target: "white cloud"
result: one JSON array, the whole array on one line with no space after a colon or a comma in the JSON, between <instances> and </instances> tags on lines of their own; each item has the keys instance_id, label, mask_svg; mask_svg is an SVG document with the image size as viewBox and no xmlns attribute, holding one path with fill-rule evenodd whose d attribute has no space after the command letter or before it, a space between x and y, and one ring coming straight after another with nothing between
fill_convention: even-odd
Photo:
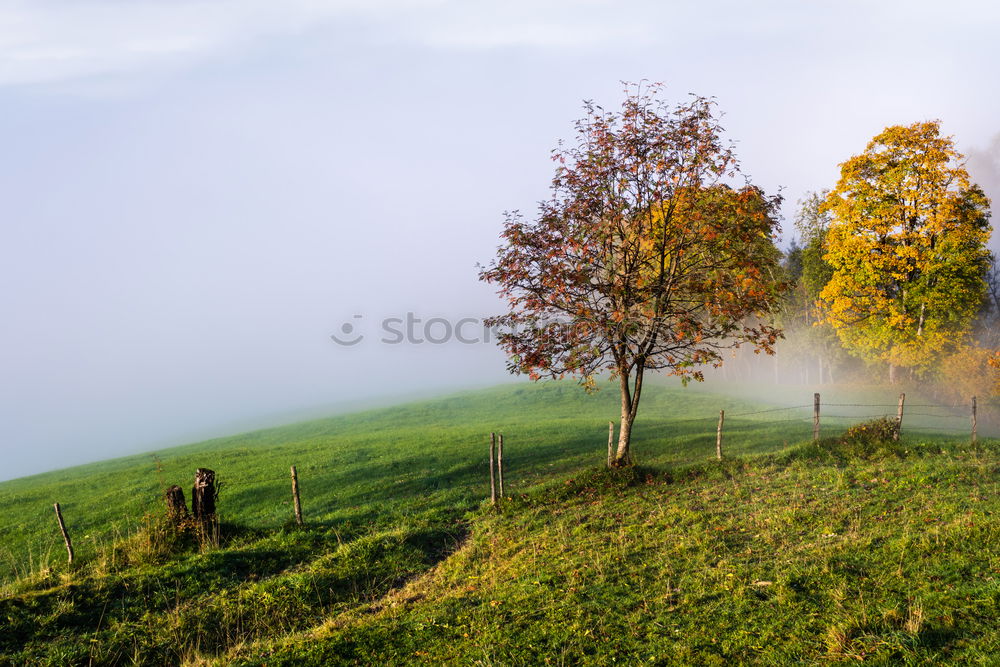
<instances>
[{"instance_id":1,"label":"white cloud","mask_svg":"<svg viewBox=\"0 0 1000 667\"><path fill-rule=\"evenodd\" d=\"M408 39L434 47L468 49L488 49L512 46L552 48L582 48L612 44L646 42L650 37L650 23L638 20L625 4L598 0L583 2L568 0L551 0L547 2L524 0L509 0L503 3L482 3L476 2L454 3L448 6L446 11L416 15L406 28Z\"/></svg>"},{"instance_id":2,"label":"white cloud","mask_svg":"<svg viewBox=\"0 0 1000 667\"><path fill-rule=\"evenodd\" d=\"M750 5L741 0L719 0L705 5L619 0L281 0L0 0L0 85L63 82L110 74L147 72L150 68L192 65L219 54L250 48L264 40L285 38L340 23L373 27L369 37L381 44L406 43L441 49L476 50L510 47L577 49L670 45L695 51L720 49L732 38L749 35L776 43L815 33L842 34L847 42L858 32L866 40L875 39L869 31L879 31L880 38L909 39L913 33L978 39L996 26L997 10L964 7L973 0L956 0L946 8L928 0L901 0L874 5L858 0L835 4L788 3L772 0ZM902 5L912 10L896 15Z\"/></svg>"},{"instance_id":3,"label":"white cloud","mask_svg":"<svg viewBox=\"0 0 1000 667\"><path fill-rule=\"evenodd\" d=\"M248 47L261 40L291 36L323 26L349 20L375 26L379 42L409 42L434 48L487 49L508 46L555 47L583 47L644 40L649 25L615 3L599 0L585 2L512 0L502 3L437 0L169 0L123 2L119 0L0 0L0 85L60 82L158 67L191 64L220 53Z\"/></svg>"},{"instance_id":4,"label":"white cloud","mask_svg":"<svg viewBox=\"0 0 1000 667\"><path fill-rule=\"evenodd\" d=\"M296 33L338 18L362 15L375 17L388 11L429 4L420 0L383 3L374 8L361 0L341 0L326 2L315 0L283 0L279 3L260 0L192 0L144 2L120 2L108 0L76 0L69 2L46 0L12 0L0 4L0 85L59 81L193 61L225 50L241 47L260 38Z\"/></svg>"}]
</instances>

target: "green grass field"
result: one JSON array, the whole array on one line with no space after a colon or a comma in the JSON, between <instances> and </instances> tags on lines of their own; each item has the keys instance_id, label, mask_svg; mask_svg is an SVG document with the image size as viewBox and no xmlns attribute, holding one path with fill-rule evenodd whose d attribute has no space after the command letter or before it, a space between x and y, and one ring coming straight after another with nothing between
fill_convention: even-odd
<instances>
[{"instance_id":1,"label":"green grass field","mask_svg":"<svg viewBox=\"0 0 1000 667\"><path fill-rule=\"evenodd\" d=\"M235 664L440 663L492 664L755 661L772 664L865 658L888 663L957 660L987 664L999 641L992 622L998 608L997 475L1000 464L995 440L970 448L961 412L934 408L915 396L903 444L874 453L804 446L811 436L811 392L763 387L730 387L727 395L662 384L647 389L633 439L639 469L620 473L594 472L606 454L607 422L618 413L614 390L588 395L571 383L513 385L277 428L0 483L0 580L0 661L16 664L171 664L212 660ZM189 537L166 534L151 517L162 513L161 490L174 482L188 489L197 466L213 468L221 480L222 545L200 549ZM879 388L824 390L824 437L835 436L852 420L895 411L895 398ZM482 504L488 490L487 443L490 430L505 433L508 502L498 514ZM50 505L60 501L76 546L77 562L69 568ZM292 526L288 466L298 466L307 526ZM717 411L726 409L725 464L713 463Z\"/></svg>"}]
</instances>

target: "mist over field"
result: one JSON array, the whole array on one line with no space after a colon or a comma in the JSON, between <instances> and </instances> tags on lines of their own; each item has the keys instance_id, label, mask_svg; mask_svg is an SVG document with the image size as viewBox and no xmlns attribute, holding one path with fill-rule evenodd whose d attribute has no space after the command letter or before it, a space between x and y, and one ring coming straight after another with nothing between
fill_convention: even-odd
<instances>
[{"instance_id":1,"label":"mist over field","mask_svg":"<svg viewBox=\"0 0 1000 667\"><path fill-rule=\"evenodd\" d=\"M571 136L584 98L615 106L624 80L662 81L677 102L691 92L715 97L745 172L771 192L782 191L789 221L798 197L836 183L839 165L886 125L938 118L968 158L969 174L1000 202L1000 89L990 84L1000 53L996 35L1000 10L976 2L804 4L724 2L684 9L653 3L507 3L477 10L458 2L319 3L206 2L125 4L98 0L67 4L43 0L0 8L0 312L0 480L374 403L510 381L501 351L478 335L475 322L503 307L490 287L477 281L477 265L492 259L506 209L532 214L552 178L551 148ZM782 378L799 385L802 373L788 372ZM416 335L397 335L410 320ZM786 221L783 244L795 234Z\"/></svg>"}]
</instances>

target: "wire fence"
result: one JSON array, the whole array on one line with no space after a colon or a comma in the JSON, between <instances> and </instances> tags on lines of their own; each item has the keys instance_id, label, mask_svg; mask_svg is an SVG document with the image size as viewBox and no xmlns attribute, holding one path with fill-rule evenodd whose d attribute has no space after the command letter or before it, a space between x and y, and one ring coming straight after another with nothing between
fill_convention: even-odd
<instances>
[{"instance_id":1,"label":"wire fence","mask_svg":"<svg viewBox=\"0 0 1000 667\"><path fill-rule=\"evenodd\" d=\"M896 403L862 402L822 402L820 394L815 394L812 403L737 412L724 412L724 424L719 424L721 414L667 420L670 427L689 427L705 424L705 430L686 429L677 433L686 437L699 433L705 437L714 436L720 441L727 435L752 433L754 429L798 423L804 426L803 439L834 436L857 424L876 419L885 418L895 420L898 436L927 433L962 436L965 441L978 439L979 429L984 426L995 428L1000 422L1000 412L995 405L977 404L975 398L966 406L947 405L938 403L906 403L904 393ZM289 472L276 472L269 474L224 475L222 484L246 488L256 485L277 483L284 486L290 483ZM302 467L300 471L307 475L328 472L327 466L313 463ZM490 470L496 475L499 461L493 461L496 451L491 453Z\"/></svg>"},{"instance_id":2,"label":"wire fence","mask_svg":"<svg viewBox=\"0 0 1000 667\"><path fill-rule=\"evenodd\" d=\"M987 417L996 411L996 407L979 405L974 413L970 405L963 408L940 404L906 404L901 413L899 403L818 403L819 411L816 404L806 404L735 413L724 412L727 425L733 419L737 419L797 411L809 411L795 416L788 417L744 420L748 422L771 424L799 421L811 423L818 419L821 427L829 425L830 420L858 423L868 420L889 417L900 421L901 426L908 425L915 431L938 429L971 434L974 425L995 422ZM708 416L669 420L671 424L714 423L718 418L717 414ZM849 412L845 411L828 412L828 408L862 408L867 410ZM953 420L953 426L926 423L929 420ZM878 408L887 408L881 411L872 411ZM934 408L938 412L927 412ZM913 418L924 418L915 422Z\"/></svg>"},{"instance_id":3,"label":"wire fence","mask_svg":"<svg viewBox=\"0 0 1000 667\"><path fill-rule=\"evenodd\" d=\"M894 440L919 437L942 443L947 442L975 443L982 437L996 437L1000 431L1000 407L994 402L978 403L974 396L965 405L927 402L923 397L907 404L905 394L900 394L896 402L879 401L877 396L872 402L834 400L826 403L818 393L813 395L813 402L747 411L737 404L731 413L727 408L704 416L659 420L655 427L658 432L642 441L641 458L667 464L701 461L714 440L716 458L772 452L777 444L787 447L797 442L824 440L841 436L854 426L875 420L883 420L880 431L890 431ZM612 445L609 441L608 464L613 465Z\"/></svg>"}]
</instances>

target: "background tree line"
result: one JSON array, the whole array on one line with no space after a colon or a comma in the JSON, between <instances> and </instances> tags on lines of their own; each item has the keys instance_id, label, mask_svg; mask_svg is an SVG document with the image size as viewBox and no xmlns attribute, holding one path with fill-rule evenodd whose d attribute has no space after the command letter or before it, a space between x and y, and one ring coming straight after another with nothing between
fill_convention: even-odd
<instances>
[{"instance_id":1,"label":"background tree line","mask_svg":"<svg viewBox=\"0 0 1000 667\"><path fill-rule=\"evenodd\" d=\"M872 140L864 152L841 164L841 178L834 189L808 193L799 203L794 222L797 234L781 262L791 286L779 317L786 339L777 347L787 365L806 369L804 381L866 380L919 381L940 397L962 402L972 395L987 396L997 390L998 351L1000 347L1000 265L986 246L989 236L989 201L979 187L971 181L951 137L941 136L938 121L887 128Z\"/></svg>"}]
</instances>

